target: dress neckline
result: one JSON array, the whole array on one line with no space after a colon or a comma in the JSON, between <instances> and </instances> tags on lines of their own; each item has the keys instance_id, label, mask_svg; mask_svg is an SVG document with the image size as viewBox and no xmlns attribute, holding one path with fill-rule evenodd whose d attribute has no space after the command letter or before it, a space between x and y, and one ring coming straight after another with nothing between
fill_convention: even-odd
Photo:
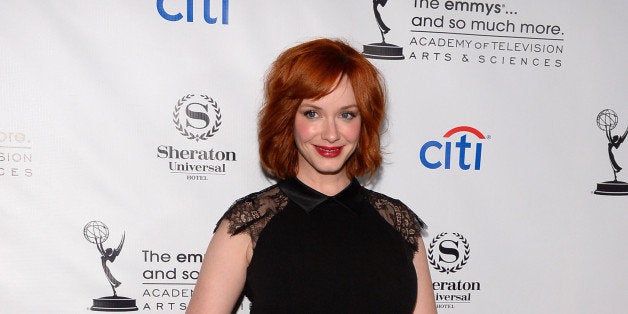
<instances>
[{"instance_id":1,"label":"dress neckline","mask_svg":"<svg viewBox=\"0 0 628 314\"><path fill-rule=\"evenodd\" d=\"M362 187L356 178L352 178L349 185L335 195L331 196L326 195L310 187L295 177L292 177L278 182L278 185L281 191L285 193L287 197L309 213L315 208L327 200L331 199L350 209L355 210L355 205L360 199L360 193Z\"/></svg>"}]
</instances>

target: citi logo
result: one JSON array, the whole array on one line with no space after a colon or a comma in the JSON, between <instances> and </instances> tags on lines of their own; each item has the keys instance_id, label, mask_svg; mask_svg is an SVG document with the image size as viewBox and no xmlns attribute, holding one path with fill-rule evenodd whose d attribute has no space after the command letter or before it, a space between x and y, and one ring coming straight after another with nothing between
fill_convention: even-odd
<instances>
[{"instance_id":1,"label":"citi logo","mask_svg":"<svg viewBox=\"0 0 628 314\"><path fill-rule=\"evenodd\" d=\"M475 128L468 126L459 126L451 129L445 133L443 141L429 141L422 145L420 152L420 160L423 165L430 169L437 169L443 167L446 169L452 169L452 162L455 163L457 158L457 167L462 170L481 170L482 156L483 140L490 139L490 136L486 136L481 132Z\"/></svg>"},{"instance_id":2,"label":"citi logo","mask_svg":"<svg viewBox=\"0 0 628 314\"><path fill-rule=\"evenodd\" d=\"M157 10L161 17L166 20L175 22L183 19L184 15L181 11L185 12L186 22L194 22L194 0L157 0L156 5ZM220 18L221 24L229 24L229 0L221 0L219 5L211 4L212 0L203 0L203 15L204 21L208 24L216 24ZM212 11L218 8L220 6L220 13L217 15ZM167 1L167 6L165 3Z\"/></svg>"}]
</instances>

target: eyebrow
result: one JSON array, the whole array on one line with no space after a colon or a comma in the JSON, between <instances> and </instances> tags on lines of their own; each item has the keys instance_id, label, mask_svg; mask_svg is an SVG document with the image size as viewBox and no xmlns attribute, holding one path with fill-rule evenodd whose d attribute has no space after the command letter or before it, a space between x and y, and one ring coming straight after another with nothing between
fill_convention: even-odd
<instances>
[{"instance_id":1,"label":"eyebrow","mask_svg":"<svg viewBox=\"0 0 628 314\"><path fill-rule=\"evenodd\" d=\"M359 106L356 104L352 104L350 105L344 106L340 108L340 110L344 110L352 108L354 108L354 107L359 109ZM323 109L320 107L312 104L302 103L301 102L300 108L301 106L310 107L316 109Z\"/></svg>"}]
</instances>

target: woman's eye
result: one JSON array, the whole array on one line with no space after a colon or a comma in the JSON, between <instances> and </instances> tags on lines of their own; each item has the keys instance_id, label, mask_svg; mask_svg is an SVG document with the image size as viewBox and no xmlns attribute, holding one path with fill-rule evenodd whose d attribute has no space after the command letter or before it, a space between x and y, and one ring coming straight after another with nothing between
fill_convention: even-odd
<instances>
[{"instance_id":1,"label":"woman's eye","mask_svg":"<svg viewBox=\"0 0 628 314\"><path fill-rule=\"evenodd\" d=\"M317 112L312 110L308 110L304 112L304 115L308 118L316 118L317 116Z\"/></svg>"},{"instance_id":2,"label":"woman's eye","mask_svg":"<svg viewBox=\"0 0 628 314\"><path fill-rule=\"evenodd\" d=\"M354 118L358 115L356 113L352 112L343 112L345 113L341 113L341 117L344 119L345 119L349 120Z\"/></svg>"}]
</instances>

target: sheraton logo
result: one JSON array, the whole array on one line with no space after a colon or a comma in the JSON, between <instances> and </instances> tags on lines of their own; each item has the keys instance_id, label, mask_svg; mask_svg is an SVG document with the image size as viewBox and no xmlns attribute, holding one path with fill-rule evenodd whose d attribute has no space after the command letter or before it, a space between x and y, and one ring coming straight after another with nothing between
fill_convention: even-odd
<instances>
[{"instance_id":1,"label":"sheraton logo","mask_svg":"<svg viewBox=\"0 0 628 314\"><path fill-rule=\"evenodd\" d=\"M214 139L222 130L222 112L217 99L205 94L186 94L177 100L172 113L172 122L176 131L182 136L181 140L185 142L184 147L173 144L161 144L156 147L156 158L167 161L167 168L170 174L177 176L184 176L188 180L208 180L209 176L224 175L228 174L228 166L237 161L237 153L226 149L213 148L201 143Z\"/></svg>"},{"instance_id":2,"label":"sheraton logo","mask_svg":"<svg viewBox=\"0 0 628 314\"><path fill-rule=\"evenodd\" d=\"M468 239L460 233L454 232L442 232L434 237L427 248L428 258L429 264L440 273L434 274L433 286L437 308L442 309L452 309L460 304L471 303L472 299L481 289L481 283L478 281L465 281L451 278L451 276L456 276L469 261L471 251Z\"/></svg>"},{"instance_id":3,"label":"sheraton logo","mask_svg":"<svg viewBox=\"0 0 628 314\"><path fill-rule=\"evenodd\" d=\"M217 102L212 98L206 95L201 95L187 94L180 99L175 106L173 114L173 121L177 130L186 138L197 141L206 140L214 136L219 130L222 123L222 117L220 109Z\"/></svg>"},{"instance_id":4,"label":"sheraton logo","mask_svg":"<svg viewBox=\"0 0 628 314\"><path fill-rule=\"evenodd\" d=\"M429 261L435 270L448 274L450 273L454 273L462 269L462 267L466 265L469 259L470 249L467 239L459 233L451 233L443 232L435 237L428 247L428 255Z\"/></svg>"}]
</instances>

